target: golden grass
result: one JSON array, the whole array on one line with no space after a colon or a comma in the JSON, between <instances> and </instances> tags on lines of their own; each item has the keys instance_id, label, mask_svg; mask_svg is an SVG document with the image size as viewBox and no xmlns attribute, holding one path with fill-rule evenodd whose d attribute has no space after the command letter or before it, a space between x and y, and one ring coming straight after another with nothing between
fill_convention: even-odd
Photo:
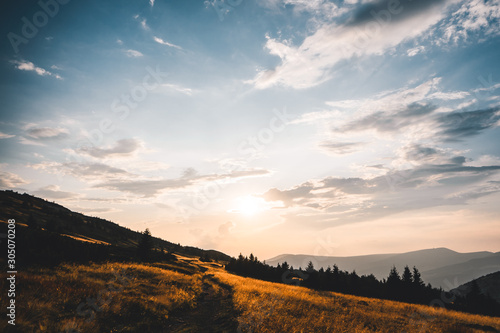
<instances>
[{"instance_id":1,"label":"golden grass","mask_svg":"<svg viewBox=\"0 0 500 333\"><path fill-rule=\"evenodd\" d=\"M319 292L301 287L277 284L237 276L221 271L211 272L221 281L232 286L234 290L233 300L237 309L241 314L239 318L241 332L479 332L500 330L500 319L432 308L425 306L345 295L332 292Z\"/></svg>"},{"instance_id":2,"label":"golden grass","mask_svg":"<svg viewBox=\"0 0 500 333\"><path fill-rule=\"evenodd\" d=\"M103 241L98 240L88 237L80 235L81 236L77 236L66 234L62 234L60 235L65 236L73 239L76 240L89 243L107 245L111 245L110 243Z\"/></svg>"},{"instance_id":3,"label":"golden grass","mask_svg":"<svg viewBox=\"0 0 500 333\"><path fill-rule=\"evenodd\" d=\"M179 262L158 263L150 265L119 263L91 264L87 265L65 264L52 269L30 269L17 274L17 315L15 328L2 321L0 332L162 332L171 330L175 332L200 332L200 327L209 332L224 332L239 325L239 332L447 332L500 332L500 319L390 301L345 295L331 292L320 292L301 287L277 284L233 275L211 264L192 260L188 264ZM5 290L6 283L4 279L0 284L0 289Z\"/></svg>"},{"instance_id":4,"label":"golden grass","mask_svg":"<svg viewBox=\"0 0 500 333\"><path fill-rule=\"evenodd\" d=\"M202 289L201 275L187 275L168 270L136 264L110 263L106 264L76 265L65 264L53 269L37 269L18 273L18 291L16 301L17 307L16 332L117 332L156 331L163 327L172 311L193 308L197 306L197 299ZM0 330L6 332L14 327L9 325ZM1 290L6 290L3 284Z\"/></svg>"}]
</instances>

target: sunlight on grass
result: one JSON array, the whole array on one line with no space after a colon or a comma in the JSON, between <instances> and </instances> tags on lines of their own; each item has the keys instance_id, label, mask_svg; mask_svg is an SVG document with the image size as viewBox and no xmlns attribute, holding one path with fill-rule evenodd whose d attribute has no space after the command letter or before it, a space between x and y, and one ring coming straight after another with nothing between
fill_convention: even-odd
<instances>
[{"instance_id":1,"label":"sunlight on grass","mask_svg":"<svg viewBox=\"0 0 500 333\"><path fill-rule=\"evenodd\" d=\"M495 329L500 330L500 319L468 314L423 306L384 300L366 298L328 292L320 292L301 287L278 284L236 276L222 271L216 271L214 275L223 282L234 287L234 303L241 315L239 319L241 332L477 332Z\"/></svg>"},{"instance_id":2,"label":"sunlight on grass","mask_svg":"<svg viewBox=\"0 0 500 333\"><path fill-rule=\"evenodd\" d=\"M196 300L201 291L201 275L187 275L168 270L136 264L110 263L111 264L73 265L67 264L51 269L34 269L19 273L19 294L16 301L19 307L18 317L16 323L17 332L135 332L142 329L146 331L159 329L163 327L172 311L197 307Z\"/></svg>"}]
</instances>

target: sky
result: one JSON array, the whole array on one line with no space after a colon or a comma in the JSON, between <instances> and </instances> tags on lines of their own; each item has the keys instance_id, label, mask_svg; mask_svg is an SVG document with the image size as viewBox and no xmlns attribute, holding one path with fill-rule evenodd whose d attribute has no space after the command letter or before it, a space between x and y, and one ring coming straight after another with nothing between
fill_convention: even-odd
<instances>
[{"instance_id":1,"label":"sky","mask_svg":"<svg viewBox=\"0 0 500 333\"><path fill-rule=\"evenodd\" d=\"M177 243L222 251L233 256L253 253L261 260L285 253L339 256L403 252L444 246L459 252L500 251L500 17L500 0L418 0L309 0L172 0L112 1L44 0L2 2L0 72L0 188L33 194L85 214L104 218L141 232L149 227L153 235Z\"/></svg>"}]
</instances>

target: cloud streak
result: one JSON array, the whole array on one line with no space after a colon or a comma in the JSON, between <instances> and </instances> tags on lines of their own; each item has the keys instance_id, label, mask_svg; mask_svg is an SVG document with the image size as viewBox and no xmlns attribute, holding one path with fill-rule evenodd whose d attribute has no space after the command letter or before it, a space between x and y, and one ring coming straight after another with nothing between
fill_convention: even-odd
<instances>
[{"instance_id":1,"label":"cloud streak","mask_svg":"<svg viewBox=\"0 0 500 333\"><path fill-rule=\"evenodd\" d=\"M276 85L281 85L297 89L306 89L320 84L332 78L331 70L341 61L355 56L359 56L383 54L391 48L421 35L445 17L445 12L449 4L455 1L409 1L395 1L389 0L369 2L363 4L351 12L350 18L344 23L325 23L313 34L305 38L301 45L295 46L286 40L281 41L268 37L265 47L271 55L279 56L281 63L273 69L260 71L254 79L246 82L252 84L259 89L264 89Z\"/></svg>"},{"instance_id":2,"label":"cloud streak","mask_svg":"<svg viewBox=\"0 0 500 333\"><path fill-rule=\"evenodd\" d=\"M155 38L153 38L156 43L167 46L181 50L182 50L182 47L179 46L166 41L156 36L153 37Z\"/></svg>"},{"instance_id":3,"label":"cloud streak","mask_svg":"<svg viewBox=\"0 0 500 333\"><path fill-rule=\"evenodd\" d=\"M78 153L82 153L99 159L112 158L131 156L142 147L140 141L136 139L121 139L116 142L115 145L108 148L90 147L84 147L77 150Z\"/></svg>"},{"instance_id":4,"label":"cloud streak","mask_svg":"<svg viewBox=\"0 0 500 333\"><path fill-rule=\"evenodd\" d=\"M22 60L20 61L14 60L10 62L17 66L15 67L20 70L25 71L35 72L37 75L42 76L51 76L59 80L62 80L62 78L59 74L55 74L43 68L39 67L38 67L31 62L29 61Z\"/></svg>"}]
</instances>

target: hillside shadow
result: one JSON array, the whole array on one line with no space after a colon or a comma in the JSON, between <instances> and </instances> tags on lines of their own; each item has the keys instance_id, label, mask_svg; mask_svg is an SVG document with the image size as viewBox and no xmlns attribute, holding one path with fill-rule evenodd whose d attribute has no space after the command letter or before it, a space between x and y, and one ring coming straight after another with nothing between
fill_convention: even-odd
<instances>
[{"instance_id":1,"label":"hillside shadow","mask_svg":"<svg viewBox=\"0 0 500 333\"><path fill-rule=\"evenodd\" d=\"M197 303L197 307L193 309L173 312L168 321L172 323L163 331L166 332L185 333L189 332L220 333L229 332L233 333L237 331L239 313L235 308L233 300L234 293L233 287L220 281L211 274L205 274L202 278L203 283L202 287L203 291Z\"/></svg>"}]
</instances>

